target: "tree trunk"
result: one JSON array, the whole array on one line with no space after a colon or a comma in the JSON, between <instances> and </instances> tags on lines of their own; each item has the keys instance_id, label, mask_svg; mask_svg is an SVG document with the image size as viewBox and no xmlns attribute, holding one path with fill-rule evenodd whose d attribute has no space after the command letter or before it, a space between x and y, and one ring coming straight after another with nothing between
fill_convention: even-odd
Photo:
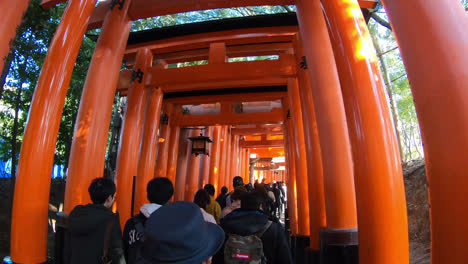
<instances>
[{"instance_id":1,"label":"tree trunk","mask_svg":"<svg viewBox=\"0 0 468 264\"><path fill-rule=\"evenodd\" d=\"M11 167L11 179L12 189L14 189L15 182L16 176L16 156L17 140L19 121L19 110L21 101L22 89L20 85L15 99L15 114L14 119L13 130L11 138L11 160L12 158Z\"/></svg>"},{"instance_id":2,"label":"tree trunk","mask_svg":"<svg viewBox=\"0 0 468 264\"><path fill-rule=\"evenodd\" d=\"M3 96L4 86L6 82L6 78L8 74L14 55L13 49L11 49L9 53L4 62L4 66L0 77L0 101L2 97Z\"/></svg>"},{"instance_id":3,"label":"tree trunk","mask_svg":"<svg viewBox=\"0 0 468 264\"><path fill-rule=\"evenodd\" d=\"M63 168L62 173L65 179L66 172L68 168L72 142L74 133L74 127L75 127L78 110L78 108L74 113L72 119L72 130L71 128L70 133L68 136L68 142L66 143L65 152L65 163ZM80 103L78 102L77 102L78 104Z\"/></svg>"},{"instance_id":4,"label":"tree trunk","mask_svg":"<svg viewBox=\"0 0 468 264\"><path fill-rule=\"evenodd\" d=\"M13 127L12 135L10 140L11 144L11 159L10 194L10 198L9 205L8 216L10 220L10 226L12 214L14 193L16 180L16 165L17 161L16 156L17 141L19 121L19 112L22 101L21 99L22 93L22 86L25 81L24 75L26 76L27 63L30 57L31 49L29 49L25 55L25 59L21 69L18 70L20 76L20 80L19 84L17 88L17 93L15 99L15 111ZM29 46L33 44L33 39L31 36L29 39ZM9 228L8 239L12 238L11 237L11 228Z\"/></svg>"},{"instance_id":5,"label":"tree trunk","mask_svg":"<svg viewBox=\"0 0 468 264\"><path fill-rule=\"evenodd\" d=\"M402 161L406 161L405 153L402 146L401 142L400 133L398 127L399 121L396 100L395 102L392 86L392 82L390 78L384 58L379 45L378 40L375 35L371 34L374 46L377 52L378 57L381 63L381 67L388 97L389 98L390 108L392 115L394 123L394 127L401 156Z\"/></svg>"}]
</instances>

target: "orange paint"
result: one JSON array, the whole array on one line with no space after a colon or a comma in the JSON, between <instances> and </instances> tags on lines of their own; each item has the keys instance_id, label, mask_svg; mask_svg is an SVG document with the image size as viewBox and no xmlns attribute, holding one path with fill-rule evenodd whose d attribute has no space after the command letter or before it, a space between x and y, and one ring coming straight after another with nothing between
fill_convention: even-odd
<instances>
[{"instance_id":1,"label":"orange paint","mask_svg":"<svg viewBox=\"0 0 468 264\"><path fill-rule=\"evenodd\" d=\"M357 213L354 183L352 155L343 100L331 43L319 0L308 1L300 0L297 2L300 30L304 45L304 53L307 59L308 71L310 76L311 88L315 110L319 113L316 117L322 156L324 192L325 198L327 227L334 229L352 229L357 228Z\"/></svg>"},{"instance_id":2,"label":"orange paint","mask_svg":"<svg viewBox=\"0 0 468 264\"><path fill-rule=\"evenodd\" d=\"M306 150L306 157L308 174L309 192L309 206L314 209L309 211L311 238L310 247L314 250L319 250L319 234L321 229L327 226L324 190L324 184L321 152L314 105L308 70L302 69L298 71L299 91L293 91L296 97L299 96L301 100L302 117L304 128L304 139ZM295 42L296 46L296 56L299 62L304 55L301 43L299 39Z\"/></svg>"},{"instance_id":3,"label":"orange paint","mask_svg":"<svg viewBox=\"0 0 468 264\"><path fill-rule=\"evenodd\" d=\"M169 152L169 142L171 135L171 119L174 117L173 112L173 105L166 103L164 107L163 115L167 115L168 119L167 123L161 124L159 135L160 136L158 146L158 152L155 170L155 177L166 177L167 173L168 158Z\"/></svg>"},{"instance_id":4,"label":"orange paint","mask_svg":"<svg viewBox=\"0 0 468 264\"><path fill-rule=\"evenodd\" d=\"M237 169L236 171L237 165L237 160L239 144L238 145L239 139L238 141L239 137L238 135L231 135L231 146L230 163L229 167L230 171L230 177L228 182L230 183L237 174Z\"/></svg>"},{"instance_id":5,"label":"orange paint","mask_svg":"<svg viewBox=\"0 0 468 264\"><path fill-rule=\"evenodd\" d=\"M226 148L227 148L226 152L226 156L225 175L225 179L224 181L226 185L228 185L232 182L231 179L231 166L232 156L231 139L232 137L230 132L230 128L228 125L228 132L226 138Z\"/></svg>"},{"instance_id":6,"label":"orange paint","mask_svg":"<svg viewBox=\"0 0 468 264\"><path fill-rule=\"evenodd\" d=\"M375 52L363 17L355 0L335 0L322 2L326 16L329 20L330 31L340 78L346 110L354 160L356 193L358 213L360 251L359 257L360 263L367 264L376 263L387 264L400 263L404 264L409 262L408 246L408 231L405 193L398 147L390 113ZM431 122L439 125L438 120L431 117ZM425 77L432 74L424 71ZM433 49L427 56L432 56ZM425 92L431 92L424 87ZM437 68L441 69L439 62ZM439 110L444 108L435 107Z\"/></svg>"},{"instance_id":7,"label":"orange paint","mask_svg":"<svg viewBox=\"0 0 468 264\"><path fill-rule=\"evenodd\" d=\"M175 186L176 173L177 167L178 152L179 146L179 142L180 128L177 126L171 126L171 134L169 142L168 154L167 167L167 174L166 176L173 184Z\"/></svg>"},{"instance_id":8,"label":"orange paint","mask_svg":"<svg viewBox=\"0 0 468 264\"><path fill-rule=\"evenodd\" d=\"M285 156L285 147L279 147L277 148L272 148L271 150L268 148L262 148L250 149L250 153L252 154L256 154L257 156L257 158L268 158L281 157ZM284 141L286 139L283 139L283 143Z\"/></svg>"},{"instance_id":9,"label":"orange paint","mask_svg":"<svg viewBox=\"0 0 468 264\"><path fill-rule=\"evenodd\" d=\"M246 173L245 154L245 149L241 147L240 150L241 148L240 156L240 160L241 174L238 176L241 176L244 180L245 178Z\"/></svg>"},{"instance_id":10,"label":"orange paint","mask_svg":"<svg viewBox=\"0 0 468 264\"><path fill-rule=\"evenodd\" d=\"M201 183L201 187L203 187L207 184L209 183L210 165L210 157L212 154L212 144L208 144L209 154L209 156L205 155L203 155L202 160L202 168ZM214 128L210 126L211 127L206 127L204 131L204 136L211 138L209 139L213 139L213 132Z\"/></svg>"},{"instance_id":11,"label":"orange paint","mask_svg":"<svg viewBox=\"0 0 468 264\"><path fill-rule=\"evenodd\" d=\"M466 166L466 154L468 147L468 90L468 69L466 65L468 61L468 38L466 31L468 20L466 13L459 1L419 1L383 0L386 9L395 34L408 75L422 136L426 165L431 213L432 264L453 263L465 263L467 259L466 253L468 242L468 203L466 193L468 189L468 166ZM403 211L404 194L401 193L401 175L398 173L398 198L394 198L393 205L398 204L398 209ZM418 10L411 19L407 17L410 10ZM388 188L391 189L394 179L388 179L390 183ZM396 224L404 225L405 221L399 220ZM404 233L403 227L399 232Z\"/></svg>"},{"instance_id":12,"label":"orange paint","mask_svg":"<svg viewBox=\"0 0 468 264\"><path fill-rule=\"evenodd\" d=\"M219 169L220 165L221 143L220 141L221 137L221 127L219 126L215 126L213 130L213 134L212 153L210 153L210 166L209 183L213 185L214 186L217 193L220 193L220 190L222 186L219 185Z\"/></svg>"},{"instance_id":13,"label":"orange paint","mask_svg":"<svg viewBox=\"0 0 468 264\"><path fill-rule=\"evenodd\" d=\"M200 155L190 154L188 167L187 170L187 177L186 181L187 183L185 186L185 201L193 202L195 193L199 188L199 182L200 160ZM201 130L191 130L191 134L190 137L195 137L200 135ZM189 144L191 149L192 144L190 142Z\"/></svg>"},{"instance_id":14,"label":"orange paint","mask_svg":"<svg viewBox=\"0 0 468 264\"><path fill-rule=\"evenodd\" d=\"M297 189L297 203L298 225L298 231L300 235L308 236L310 235L309 212L309 200L307 167L303 127L302 120L301 102L298 96L298 84L296 79L291 79L288 85L288 89L289 97L288 95L290 116L293 125L289 126L289 136L291 140L291 146L294 153Z\"/></svg>"},{"instance_id":15,"label":"orange paint","mask_svg":"<svg viewBox=\"0 0 468 264\"><path fill-rule=\"evenodd\" d=\"M187 129L182 128L180 134L180 135L177 164L177 171L174 186L175 191L174 196L175 201L185 201L185 194L186 186L188 178L187 179L188 165L191 153L191 146L189 138L191 131Z\"/></svg>"},{"instance_id":16,"label":"orange paint","mask_svg":"<svg viewBox=\"0 0 468 264\"><path fill-rule=\"evenodd\" d=\"M227 148L228 144L227 140L225 140L228 136L228 126L222 126L221 129L221 136L220 140L221 144L220 155L220 162L218 179L219 189L224 186L229 187L230 184L225 182L226 170L226 166L228 158L227 157L228 152Z\"/></svg>"},{"instance_id":17,"label":"orange paint","mask_svg":"<svg viewBox=\"0 0 468 264\"><path fill-rule=\"evenodd\" d=\"M4 65L4 61L8 55L10 50L10 42L14 39L17 32L16 31L21 22L24 15L29 5L30 0L20 0L16 1L0 1L0 7L2 18L0 21L0 36L2 36L2 40L0 43L0 72L2 72Z\"/></svg>"},{"instance_id":18,"label":"orange paint","mask_svg":"<svg viewBox=\"0 0 468 264\"><path fill-rule=\"evenodd\" d=\"M11 254L13 262L24 263L41 263L46 261L47 245L47 221L50 183L56 143L63 107L74 65L85 31L87 22L97 0L70 0L55 34L51 42L33 97L21 148L17 174L13 205L11 235ZM2 1L2 4L15 5L21 9L24 4L16 1ZM2 28L2 38L5 43L13 36ZM12 20L8 25L15 32L17 22ZM16 17L23 12L12 11L11 15ZM5 9L2 9L2 15L9 15L4 13ZM6 10L11 10L9 6ZM1 17L3 22L5 17Z\"/></svg>"},{"instance_id":19,"label":"orange paint","mask_svg":"<svg viewBox=\"0 0 468 264\"><path fill-rule=\"evenodd\" d=\"M245 173L246 173L244 177L244 184L246 184L250 182L250 153L249 149L245 149L244 161L245 165Z\"/></svg>"},{"instance_id":20,"label":"orange paint","mask_svg":"<svg viewBox=\"0 0 468 264\"><path fill-rule=\"evenodd\" d=\"M177 68L162 69L154 66L150 71L150 77L146 82L146 86L165 86L170 87L176 85L190 84L193 83L218 82L246 80L285 77L294 77L296 70L294 56L287 54L281 54L278 60L270 60L250 61L230 63L218 63Z\"/></svg>"},{"instance_id":21,"label":"orange paint","mask_svg":"<svg viewBox=\"0 0 468 264\"><path fill-rule=\"evenodd\" d=\"M132 83L127 99L125 114L120 135L119 146L116 169L117 194L116 202L122 228L131 215L132 192L133 176L137 176L138 162L138 158L141 140L146 94L146 90L143 83L137 81ZM136 62L135 69L145 69L151 65L153 56L148 49L143 49L138 52Z\"/></svg>"},{"instance_id":22,"label":"orange paint","mask_svg":"<svg viewBox=\"0 0 468 264\"><path fill-rule=\"evenodd\" d=\"M157 146L157 138L159 126L161 109L162 107L162 93L160 89L151 89L147 95L144 118L143 130L138 163L138 167L135 188L135 196L134 213L137 214L143 204L148 203L146 189L147 184L154 176L154 171Z\"/></svg>"},{"instance_id":23,"label":"orange paint","mask_svg":"<svg viewBox=\"0 0 468 264\"><path fill-rule=\"evenodd\" d=\"M286 118L284 122L283 129L284 133L285 155L287 175L287 180L286 184L287 190L287 202L288 214L290 222L290 227L292 235L298 235L297 210L297 201L294 195L295 191L296 178L295 167L295 162L290 142L289 131L289 126L291 126L291 120Z\"/></svg>"},{"instance_id":24,"label":"orange paint","mask_svg":"<svg viewBox=\"0 0 468 264\"><path fill-rule=\"evenodd\" d=\"M116 8L108 12L91 61L81 99L70 153L68 175L65 196L64 209L68 214L76 205L90 203L88 188L92 180L103 175L106 149L110 122L116 89L123 57L131 26L131 22L126 14L131 1L127 1L122 9Z\"/></svg>"}]
</instances>

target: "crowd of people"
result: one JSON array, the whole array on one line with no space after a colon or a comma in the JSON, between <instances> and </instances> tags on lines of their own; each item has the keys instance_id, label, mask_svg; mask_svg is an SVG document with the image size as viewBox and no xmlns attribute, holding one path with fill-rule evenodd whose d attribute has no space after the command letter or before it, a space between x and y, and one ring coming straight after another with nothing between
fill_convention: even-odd
<instances>
[{"instance_id":1,"label":"crowd of people","mask_svg":"<svg viewBox=\"0 0 468 264\"><path fill-rule=\"evenodd\" d=\"M177 263L181 264L238 263L279 263L284 264L293 263L286 233L279 220L284 205L285 197L284 191L280 183L271 185L266 183L244 184L243 179L237 175L233 180L233 191L229 192L227 187L222 187L221 192L215 200L215 187L209 183L195 193L193 202L178 201L170 202L174 193L173 183L167 178L161 177L152 179L147 185L147 198L149 203L143 205L138 215L132 217L126 222L122 234L118 215L111 211L116 194L116 186L112 180L105 178L97 178L90 185L88 190L93 204L76 206L69 215L68 224L68 240L65 255L65 263L78 264L86 263L91 264L124 264Z\"/></svg>"}]
</instances>

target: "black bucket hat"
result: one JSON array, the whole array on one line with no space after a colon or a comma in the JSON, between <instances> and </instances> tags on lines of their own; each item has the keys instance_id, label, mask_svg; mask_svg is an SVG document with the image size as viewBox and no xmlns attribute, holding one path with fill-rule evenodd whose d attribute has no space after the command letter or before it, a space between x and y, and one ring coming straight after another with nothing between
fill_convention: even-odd
<instances>
[{"instance_id":1,"label":"black bucket hat","mask_svg":"<svg viewBox=\"0 0 468 264\"><path fill-rule=\"evenodd\" d=\"M163 206L152 214L145 224L145 239L142 252L144 260L148 263L156 263L199 264L211 257L222 247L225 237L224 232L218 225L210 223L204 221L200 208L193 203L180 201L168 204Z\"/></svg>"}]
</instances>

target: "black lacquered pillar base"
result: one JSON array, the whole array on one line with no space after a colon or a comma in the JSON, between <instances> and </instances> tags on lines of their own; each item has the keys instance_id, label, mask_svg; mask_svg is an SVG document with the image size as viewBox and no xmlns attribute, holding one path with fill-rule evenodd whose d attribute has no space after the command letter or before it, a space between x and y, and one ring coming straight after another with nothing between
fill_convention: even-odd
<instances>
[{"instance_id":1,"label":"black lacquered pillar base","mask_svg":"<svg viewBox=\"0 0 468 264\"><path fill-rule=\"evenodd\" d=\"M291 244L292 256L295 264L304 264L308 263L308 250L310 243L310 238L307 236L303 236L298 235L294 236L291 236Z\"/></svg>"},{"instance_id":2,"label":"black lacquered pillar base","mask_svg":"<svg viewBox=\"0 0 468 264\"><path fill-rule=\"evenodd\" d=\"M326 228L321 231L320 236L320 264L359 264L358 245L358 229L350 229L340 230L330 229Z\"/></svg>"}]
</instances>

